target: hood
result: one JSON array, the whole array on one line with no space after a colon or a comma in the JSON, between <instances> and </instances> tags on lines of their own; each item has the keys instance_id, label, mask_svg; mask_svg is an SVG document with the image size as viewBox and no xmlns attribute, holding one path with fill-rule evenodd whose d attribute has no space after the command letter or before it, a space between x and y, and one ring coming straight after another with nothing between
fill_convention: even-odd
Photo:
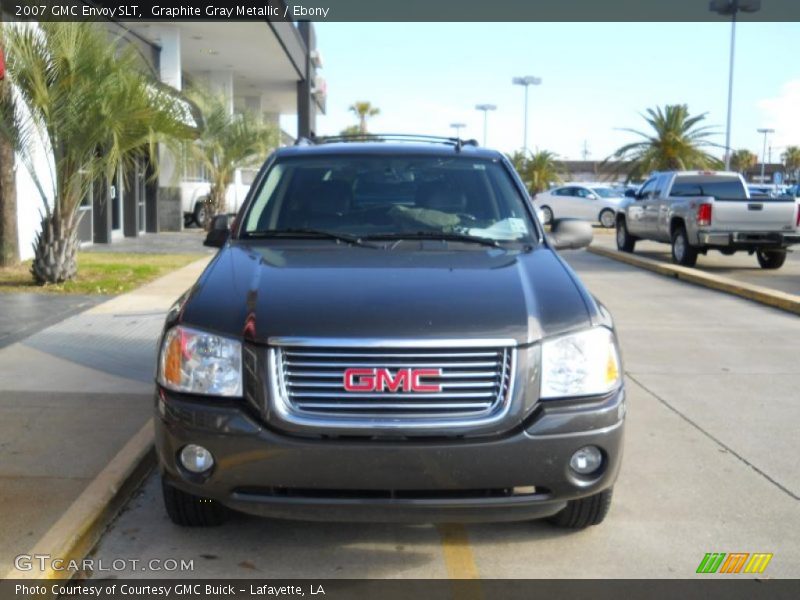
<instances>
[{"instance_id":1,"label":"hood","mask_svg":"<svg viewBox=\"0 0 800 600\"><path fill-rule=\"evenodd\" d=\"M528 252L488 248L442 251L440 243L435 251L425 241L414 245L414 250L353 247L320 242L305 243L296 241L259 244L235 242L223 247L188 295L181 314L182 323L263 344L273 337L416 339L510 338L523 345L551 335L589 326L598 306L579 284L568 266L545 245Z\"/></svg>"}]
</instances>

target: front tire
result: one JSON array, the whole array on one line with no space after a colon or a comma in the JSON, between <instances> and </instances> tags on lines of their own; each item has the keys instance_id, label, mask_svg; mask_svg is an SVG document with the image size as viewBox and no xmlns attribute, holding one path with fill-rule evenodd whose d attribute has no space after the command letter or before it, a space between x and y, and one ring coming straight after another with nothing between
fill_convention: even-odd
<instances>
[{"instance_id":1,"label":"front tire","mask_svg":"<svg viewBox=\"0 0 800 600\"><path fill-rule=\"evenodd\" d=\"M761 268L771 270L780 268L784 263L788 253L784 250L778 250L768 251L758 250L756 253L758 262Z\"/></svg>"},{"instance_id":2,"label":"front tire","mask_svg":"<svg viewBox=\"0 0 800 600\"><path fill-rule=\"evenodd\" d=\"M698 250L689 244L688 238L684 225L679 225L673 230L672 237L672 256L673 262L679 265L689 267L695 266L698 255Z\"/></svg>"},{"instance_id":3,"label":"front tire","mask_svg":"<svg viewBox=\"0 0 800 600\"><path fill-rule=\"evenodd\" d=\"M610 209L603 209L599 214L599 221L601 225L605 228L609 229L614 228L615 224L615 213Z\"/></svg>"},{"instance_id":4,"label":"front tire","mask_svg":"<svg viewBox=\"0 0 800 600\"><path fill-rule=\"evenodd\" d=\"M207 210L205 201L202 200L197 202L194 209L193 216L194 221L199 228L204 229L206 224L207 218Z\"/></svg>"},{"instance_id":5,"label":"front tire","mask_svg":"<svg viewBox=\"0 0 800 600\"><path fill-rule=\"evenodd\" d=\"M613 487L600 493L588 497L570 501L564 509L555 515L549 518L549 522L557 527L573 529L581 529L602 523L606 516L610 507L613 493Z\"/></svg>"},{"instance_id":6,"label":"front tire","mask_svg":"<svg viewBox=\"0 0 800 600\"><path fill-rule=\"evenodd\" d=\"M167 483L162 476L162 493L166 512L174 524L186 527L205 527L222 525L227 517L227 509L216 501L191 494L178 489Z\"/></svg>"},{"instance_id":7,"label":"front tire","mask_svg":"<svg viewBox=\"0 0 800 600\"><path fill-rule=\"evenodd\" d=\"M544 218L544 224L547 225L552 223L553 219L553 213L552 209L548 206L542 206L541 208Z\"/></svg>"},{"instance_id":8,"label":"front tire","mask_svg":"<svg viewBox=\"0 0 800 600\"><path fill-rule=\"evenodd\" d=\"M632 253L634 250L636 242L636 238L631 235L627 229L625 218L618 218L616 225L616 241L618 250L625 252Z\"/></svg>"}]
</instances>

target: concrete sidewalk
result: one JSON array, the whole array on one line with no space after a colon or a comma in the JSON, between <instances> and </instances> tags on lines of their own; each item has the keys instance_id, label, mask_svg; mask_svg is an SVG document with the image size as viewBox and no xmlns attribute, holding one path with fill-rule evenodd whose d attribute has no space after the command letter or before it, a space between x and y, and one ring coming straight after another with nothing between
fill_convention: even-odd
<instances>
[{"instance_id":1,"label":"concrete sidewalk","mask_svg":"<svg viewBox=\"0 0 800 600\"><path fill-rule=\"evenodd\" d=\"M209 260L202 259L131 292L112 299L45 329L23 340L0 349L0 506L0 567L5 574L13 565L14 556L28 552L151 417L156 342L166 311L180 294L192 285Z\"/></svg>"}]
</instances>

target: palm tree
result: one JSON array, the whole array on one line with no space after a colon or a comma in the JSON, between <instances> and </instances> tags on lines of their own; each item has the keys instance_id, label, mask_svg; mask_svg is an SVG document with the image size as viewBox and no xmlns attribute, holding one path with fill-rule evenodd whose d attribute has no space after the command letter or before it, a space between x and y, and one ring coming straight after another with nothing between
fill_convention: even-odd
<instances>
[{"instance_id":1,"label":"palm tree","mask_svg":"<svg viewBox=\"0 0 800 600\"><path fill-rule=\"evenodd\" d=\"M706 152L705 148L716 145L707 139L715 134L710 127L698 125L705 119L706 113L690 116L687 105L668 105L663 108L648 109L643 116L653 131L646 132L630 129L623 129L644 139L622 146L603 162L603 166L612 166L611 161L621 161L615 169L626 169L626 182L643 178L653 171L720 168L722 162L714 156Z\"/></svg>"},{"instance_id":2,"label":"palm tree","mask_svg":"<svg viewBox=\"0 0 800 600\"><path fill-rule=\"evenodd\" d=\"M358 132L365 135L368 131L367 124L368 119L379 114L380 110L376 107L373 107L369 101L360 101L354 103L349 107L349 111L355 114L359 118Z\"/></svg>"},{"instance_id":3,"label":"palm tree","mask_svg":"<svg viewBox=\"0 0 800 600\"><path fill-rule=\"evenodd\" d=\"M787 146L781 157L784 163L786 170L795 181L797 180L797 173L800 168L800 147L796 146Z\"/></svg>"},{"instance_id":4,"label":"palm tree","mask_svg":"<svg viewBox=\"0 0 800 600\"><path fill-rule=\"evenodd\" d=\"M194 128L184 102L171 93L159 87L143 72L141 59L134 49L110 40L106 30L91 23L43 23L37 26L3 25L7 52L7 76L15 93L0 98L0 131L11 143L36 186L43 205L41 229L34 242L34 256L31 271L36 283L55 283L73 279L77 273L77 230L80 218L78 208L95 180L110 182L119 169L129 168L142 155L148 156L155 168L158 144L174 145L175 140L191 138ZM38 172L34 163L42 148L51 156L49 173Z\"/></svg>"},{"instance_id":5,"label":"palm tree","mask_svg":"<svg viewBox=\"0 0 800 600\"><path fill-rule=\"evenodd\" d=\"M753 153L746 149L739 149L731 154L730 163L733 170L742 174L755 167L758 161L758 157Z\"/></svg>"},{"instance_id":6,"label":"palm tree","mask_svg":"<svg viewBox=\"0 0 800 600\"><path fill-rule=\"evenodd\" d=\"M512 163L532 196L549 188L551 184L560 182L559 169L555 153L543 150L526 156L522 151L517 151L509 157Z\"/></svg>"},{"instance_id":7,"label":"palm tree","mask_svg":"<svg viewBox=\"0 0 800 600\"><path fill-rule=\"evenodd\" d=\"M198 88L191 88L187 94L199 110L202 118L198 139L189 146L189 153L204 166L210 180L210 191L206 201L206 223L210 223L210 217L226 211L226 193L228 186L232 183L236 169L260 165L272 149L278 147L279 135L277 127L264 121L254 113L247 111L231 115L228 102L223 98Z\"/></svg>"}]
</instances>

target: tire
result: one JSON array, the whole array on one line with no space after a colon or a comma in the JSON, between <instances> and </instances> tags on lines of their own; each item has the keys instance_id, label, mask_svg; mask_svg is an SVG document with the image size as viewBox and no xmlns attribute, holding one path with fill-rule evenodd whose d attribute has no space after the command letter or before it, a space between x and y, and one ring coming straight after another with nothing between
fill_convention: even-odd
<instances>
[{"instance_id":1,"label":"tire","mask_svg":"<svg viewBox=\"0 0 800 600\"><path fill-rule=\"evenodd\" d=\"M165 482L162 477L162 493L167 514L175 525L187 527L199 527L218 526L224 523L227 517L227 509L216 501L196 496L178 489Z\"/></svg>"},{"instance_id":2,"label":"tire","mask_svg":"<svg viewBox=\"0 0 800 600\"><path fill-rule=\"evenodd\" d=\"M544 216L544 225L551 224L553 220L553 213L552 209L548 206L542 206L541 209Z\"/></svg>"},{"instance_id":3,"label":"tire","mask_svg":"<svg viewBox=\"0 0 800 600\"><path fill-rule=\"evenodd\" d=\"M203 229L205 228L207 217L206 219L207 211L205 201L201 200L196 203L193 214L193 219L195 223L199 228Z\"/></svg>"},{"instance_id":4,"label":"tire","mask_svg":"<svg viewBox=\"0 0 800 600\"><path fill-rule=\"evenodd\" d=\"M636 242L636 238L630 234L627 229L625 217L622 217L617 220L616 227L616 241L618 250L630 253L634 251Z\"/></svg>"},{"instance_id":5,"label":"tire","mask_svg":"<svg viewBox=\"0 0 800 600\"><path fill-rule=\"evenodd\" d=\"M184 228L187 228L194 224L194 215L192 214L185 214L184 217Z\"/></svg>"},{"instance_id":6,"label":"tire","mask_svg":"<svg viewBox=\"0 0 800 600\"><path fill-rule=\"evenodd\" d=\"M549 522L557 527L573 529L581 529L602 523L606 516L610 507L613 493L613 487L602 492L588 497L570 501L564 509L555 515L549 518Z\"/></svg>"},{"instance_id":7,"label":"tire","mask_svg":"<svg viewBox=\"0 0 800 600\"><path fill-rule=\"evenodd\" d=\"M771 270L780 268L784 263L788 253L784 250L774 250L770 251L758 250L756 253L757 259L759 264L762 269L767 269Z\"/></svg>"},{"instance_id":8,"label":"tire","mask_svg":"<svg viewBox=\"0 0 800 600\"><path fill-rule=\"evenodd\" d=\"M615 227L615 214L613 210L609 209L603 209L599 214L598 218L601 225L605 228L609 229Z\"/></svg>"},{"instance_id":9,"label":"tire","mask_svg":"<svg viewBox=\"0 0 800 600\"><path fill-rule=\"evenodd\" d=\"M731 256L735 254L737 250L730 248L723 248L719 249L720 253L726 256Z\"/></svg>"},{"instance_id":10,"label":"tire","mask_svg":"<svg viewBox=\"0 0 800 600\"><path fill-rule=\"evenodd\" d=\"M682 266L691 267L695 266L698 255L698 250L689 244L685 228L683 225L677 225L672 232L672 259L674 263Z\"/></svg>"}]
</instances>

